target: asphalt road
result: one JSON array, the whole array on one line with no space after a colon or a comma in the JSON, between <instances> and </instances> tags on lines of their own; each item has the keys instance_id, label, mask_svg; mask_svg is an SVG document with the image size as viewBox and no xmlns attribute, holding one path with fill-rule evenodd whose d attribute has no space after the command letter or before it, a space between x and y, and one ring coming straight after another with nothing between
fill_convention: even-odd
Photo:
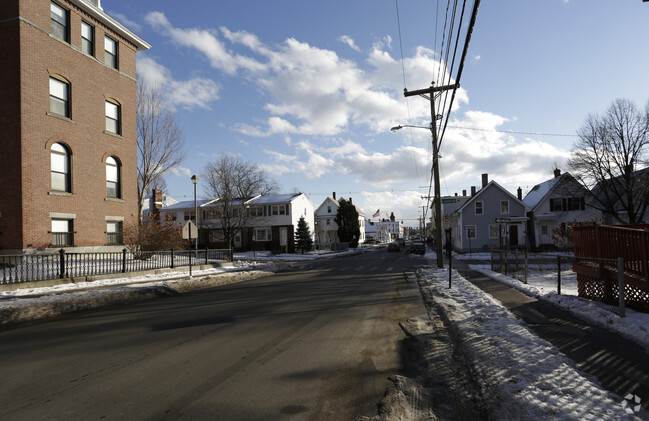
<instances>
[{"instance_id":1,"label":"asphalt road","mask_svg":"<svg viewBox=\"0 0 649 421\"><path fill-rule=\"evenodd\" d=\"M0 420L66 419L117 419L310 420L350 420L377 415L377 405L390 385L389 376L404 373L407 367L404 336L397 322L426 313L415 282L404 277L403 270L422 261L405 253L388 253L384 249L340 259L314 261L300 270L208 290L159 299L135 305L90 313L0 332Z\"/></svg>"}]
</instances>

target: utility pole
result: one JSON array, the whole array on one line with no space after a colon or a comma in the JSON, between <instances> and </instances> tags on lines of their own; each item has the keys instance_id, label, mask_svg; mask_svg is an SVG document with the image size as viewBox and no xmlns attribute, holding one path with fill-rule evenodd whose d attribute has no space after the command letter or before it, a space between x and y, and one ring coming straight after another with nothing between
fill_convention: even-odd
<instances>
[{"instance_id":1,"label":"utility pole","mask_svg":"<svg viewBox=\"0 0 649 421\"><path fill-rule=\"evenodd\" d=\"M459 88L459 84L455 84L435 87L431 84L430 88L410 91L404 88L404 96L407 97L416 95L420 95L430 101L431 109L431 126L433 153L433 168L432 168L434 179L435 231L434 235L437 259L437 265L439 269L444 267L443 257L442 236L441 203L441 190L439 174L439 148L436 125L437 117L434 104L435 100L434 93ZM425 96L427 93L429 96Z\"/></svg>"}]
</instances>

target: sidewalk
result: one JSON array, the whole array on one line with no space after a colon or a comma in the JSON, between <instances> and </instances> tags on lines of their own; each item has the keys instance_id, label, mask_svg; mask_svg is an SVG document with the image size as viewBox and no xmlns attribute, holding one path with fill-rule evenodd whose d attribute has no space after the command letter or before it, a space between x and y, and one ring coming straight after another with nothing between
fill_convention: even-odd
<instances>
[{"instance_id":1,"label":"sidewalk","mask_svg":"<svg viewBox=\"0 0 649 421\"><path fill-rule=\"evenodd\" d=\"M649 354L642 346L606 329L596 326L550 303L529 296L509 286L494 280L470 268L468 262L453 259L453 266L463 277L497 300L517 317L526 323L529 328L540 337L551 343L565 355L573 360L582 371L595 377L601 385L610 391L619 395L635 394L641 398L643 408L649 408Z\"/></svg>"}]
</instances>

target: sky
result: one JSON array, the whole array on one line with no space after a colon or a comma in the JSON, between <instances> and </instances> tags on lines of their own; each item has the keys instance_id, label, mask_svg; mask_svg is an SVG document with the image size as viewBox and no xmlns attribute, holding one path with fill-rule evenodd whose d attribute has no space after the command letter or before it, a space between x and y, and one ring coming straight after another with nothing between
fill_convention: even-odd
<instances>
[{"instance_id":1,"label":"sky","mask_svg":"<svg viewBox=\"0 0 649 421\"><path fill-rule=\"evenodd\" d=\"M323 1L251 0L226 1L103 0L104 10L153 46L137 55L137 76L159 86L185 135L186 160L168 175L166 193L177 200L193 199L192 174L202 175L206 164L228 153L263 168L280 185L282 193L304 192L316 208L329 196L351 198L370 220L378 208L383 218L392 213L407 226L417 226L427 201L423 197L431 195L431 137L429 129L406 128L394 133L389 129L397 125L430 126L430 101L418 96L404 97L404 90L425 89L440 75L446 2L431 0L335 0ZM590 114L604 113L616 98L625 98L644 108L649 102L648 54L649 4L638 0L501 0L481 2L458 90L440 150L441 195L453 195L480 185L484 173L514 194L519 186L525 195L533 186L551 178L555 166L563 170L579 129ZM198 197L206 198L199 179Z\"/></svg>"}]
</instances>

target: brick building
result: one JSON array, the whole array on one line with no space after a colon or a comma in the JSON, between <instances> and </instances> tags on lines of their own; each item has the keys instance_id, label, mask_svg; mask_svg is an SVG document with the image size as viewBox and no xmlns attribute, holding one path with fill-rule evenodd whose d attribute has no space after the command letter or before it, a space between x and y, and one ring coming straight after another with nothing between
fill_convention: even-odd
<instances>
[{"instance_id":1,"label":"brick building","mask_svg":"<svg viewBox=\"0 0 649 421\"><path fill-rule=\"evenodd\" d=\"M0 85L5 96L0 103L0 240L0 253L52 247L94 247L120 244L122 224L137 214L136 58L136 52L150 48L148 44L103 11L100 0L1 0L0 5L0 43L4 57L0 62Z\"/></svg>"}]
</instances>

